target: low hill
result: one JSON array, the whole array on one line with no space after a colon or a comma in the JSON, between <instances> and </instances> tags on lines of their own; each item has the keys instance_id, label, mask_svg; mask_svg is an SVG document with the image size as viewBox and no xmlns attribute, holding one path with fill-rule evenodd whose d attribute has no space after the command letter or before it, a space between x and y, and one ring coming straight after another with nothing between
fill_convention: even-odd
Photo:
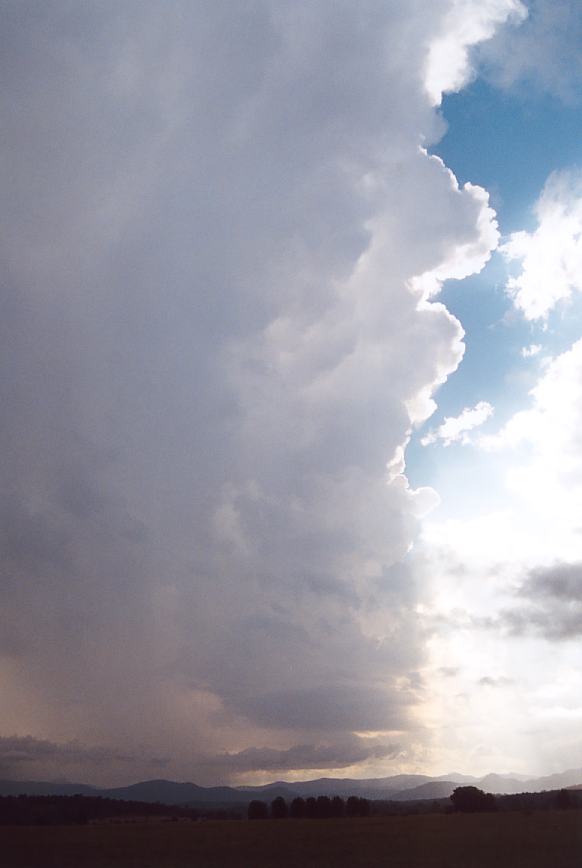
<instances>
[{"instance_id":1,"label":"low hill","mask_svg":"<svg viewBox=\"0 0 582 868\"><path fill-rule=\"evenodd\" d=\"M273 793L280 794L280 790L303 797L325 795L346 798L350 795L356 795L370 799L390 799L399 798L400 793L411 791L426 785L437 784L444 783L454 786L464 783L476 782L477 778L464 775L453 774L436 778L420 774L400 774L388 777L364 779L338 778L321 778L313 780L291 782L285 781L254 787L238 787L240 793L252 793L254 798L274 798ZM412 796L406 798L423 798L423 796Z\"/></svg>"},{"instance_id":2,"label":"low hill","mask_svg":"<svg viewBox=\"0 0 582 868\"><path fill-rule=\"evenodd\" d=\"M526 781L528 786L533 785L537 791L551 790L565 788L572 786L582 785L582 768L567 770L563 772L536 778Z\"/></svg>"},{"instance_id":3,"label":"low hill","mask_svg":"<svg viewBox=\"0 0 582 868\"><path fill-rule=\"evenodd\" d=\"M491 774L480 778L455 774L433 777L417 774L365 779L337 778L322 778L298 782L278 781L262 786L232 787L228 786L206 787L193 783L164 780L150 780L123 787L97 788L85 784L0 780L0 796L14 796L22 794L64 796L78 794L101 796L107 798L148 803L183 804L243 804L255 799L270 801L281 795L288 802L298 795L305 797L321 795L347 797L354 795L373 800L407 801L448 797L456 786L469 783L496 795L508 795L526 792L537 792L582 786L582 769L573 769L558 774L522 780L508 775Z\"/></svg>"},{"instance_id":4,"label":"low hill","mask_svg":"<svg viewBox=\"0 0 582 868\"><path fill-rule=\"evenodd\" d=\"M139 801L147 803L161 802L167 804L181 804L195 802L217 802L224 803L241 801L241 795L239 791L230 787L203 787L189 782L176 782L163 780L153 780L137 783L129 786L100 790L100 794L107 798Z\"/></svg>"},{"instance_id":5,"label":"low hill","mask_svg":"<svg viewBox=\"0 0 582 868\"><path fill-rule=\"evenodd\" d=\"M478 786L485 791L496 794L510 794L522 792L526 786L529 790L528 781L522 781L495 774L489 774L479 780Z\"/></svg>"},{"instance_id":6,"label":"low hill","mask_svg":"<svg viewBox=\"0 0 582 868\"><path fill-rule=\"evenodd\" d=\"M392 800L397 801L407 801L448 798L459 785L457 782L451 781L442 780L438 781L430 781L419 786L397 792L392 796Z\"/></svg>"}]
</instances>

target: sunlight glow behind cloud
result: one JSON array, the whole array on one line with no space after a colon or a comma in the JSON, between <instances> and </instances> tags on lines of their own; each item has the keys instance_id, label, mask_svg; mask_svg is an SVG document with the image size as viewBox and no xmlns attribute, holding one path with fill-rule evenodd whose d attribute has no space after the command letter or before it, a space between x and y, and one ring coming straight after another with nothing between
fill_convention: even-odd
<instances>
[{"instance_id":1,"label":"sunlight glow behind cloud","mask_svg":"<svg viewBox=\"0 0 582 868\"><path fill-rule=\"evenodd\" d=\"M582 290L582 173L574 171L564 171L550 176L538 201L535 209L539 227L533 232L521 231L513 233L500 249L507 260L521 262L521 273L508 279L507 289L515 304L528 320L546 319L550 311L561 301L567 300L571 294Z\"/></svg>"},{"instance_id":2,"label":"sunlight glow behind cloud","mask_svg":"<svg viewBox=\"0 0 582 868\"><path fill-rule=\"evenodd\" d=\"M568 745L569 755L565 762L573 767L582 761L582 747L574 729L582 711L579 675L576 671L582 627L582 439L582 340L577 340L571 348L547 361L529 395L529 406L514 413L496 434L479 437L476 442L483 449L474 453L472 477L476 486L490 486L500 492L493 504L463 516L463 496L460 492L456 518L430 519L425 523L423 553L417 567L428 574L433 585L433 607L428 616L433 632L432 658L435 705L444 702L444 691L457 690L464 698L455 711L480 743L487 764L512 762L525 768L536 763L559 762L560 745ZM521 732L523 745L504 740L497 728L477 723L487 712L482 694L473 684L477 672L488 677L491 668L508 680L502 726ZM444 739L460 737L459 729L453 733L447 720L435 712L435 728ZM443 679L437 672L446 665L455 667L455 678ZM541 727L549 739L543 745L534 733ZM556 672L571 671L572 677L555 680ZM470 744L464 744L470 762ZM506 754L499 756L501 743Z\"/></svg>"}]
</instances>

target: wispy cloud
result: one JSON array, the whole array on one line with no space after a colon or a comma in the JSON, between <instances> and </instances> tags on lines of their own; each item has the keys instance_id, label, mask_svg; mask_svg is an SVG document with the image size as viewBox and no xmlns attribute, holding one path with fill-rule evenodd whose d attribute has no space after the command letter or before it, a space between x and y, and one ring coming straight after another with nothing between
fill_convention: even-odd
<instances>
[{"instance_id":1,"label":"wispy cloud","mask_svg":"<svg viewBox=\"0 0 582 868\"><path fill-rule=\"evenodd\" d=\"M528 93L530 100L533 92L545 92L569 104L576 104L580 99L582 76L582 61L579 48L582 35L582 16L579 3L571 0L527 0L528 18L519 22L519 26L499 28L494 37L478 46L476 61L480 72L497 86L512 90L514 94Z\"/></svg>"},{"instance_id":2,"label":"wispy cloud","mask_svg":"<svg viewBox=\"0 0 582 868\"><path fill-rule=\"evenodd\" d=\"M446 417L443 423L438 427L429 431L421 440L423 447L441 441L445 447L458 442L464 445L472 442L470 432L483 424L493 415L494 409L490 402L481 401L471 408L465 408L457 417Z\"/></svg>"},{"instance_id":3,"label":"wispy cloud","mask_svg":"<svg viewBox=\"0 0 582 868\"><path fill-rule=\"evenodd\" d=\"M530 345L522 347L520 353L523 358L529 358L538 355L542 348L542 344L530 344Z\"/></svg>"}]
</instances>

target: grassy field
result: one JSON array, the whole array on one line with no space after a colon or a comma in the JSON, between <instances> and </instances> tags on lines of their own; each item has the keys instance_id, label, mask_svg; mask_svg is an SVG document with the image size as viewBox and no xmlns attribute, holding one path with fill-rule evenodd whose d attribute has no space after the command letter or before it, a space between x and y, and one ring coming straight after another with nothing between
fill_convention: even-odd
<instances>
[{"instance_id":1,"label":"grassy field","mask_svg":"<svg viewBox=\"0 0 582 868\"><path fill-rule=\"evenodd\" d=\"M243 866L249 868L359 868L374 866L389 868L513 868L582 868L582 813L576 812L513 813L480 815L434 815L343 820L304 821L212 822L193 824L172 824L100 825L73 827L0 827L0 864L5 868L142 868L211 868L215 866Z\"/></svg>"}]
</instances>

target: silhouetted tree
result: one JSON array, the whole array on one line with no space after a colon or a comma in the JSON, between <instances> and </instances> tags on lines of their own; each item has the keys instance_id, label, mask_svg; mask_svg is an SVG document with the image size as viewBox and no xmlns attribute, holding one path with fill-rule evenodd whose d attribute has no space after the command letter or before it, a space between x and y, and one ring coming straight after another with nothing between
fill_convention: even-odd
<instances>
[{"instance_id":1,"label":"silhouetted tree","mask_svg":"<svg viewBox=\"0 0 582 868\"><path fill-rule=\"evenodd\" d=\"M248 806L248 820L254 820L267 819L268 815L267 803L253 799Z\"/></svg>"},{"instance_id":2,"label":"silhouetted tree","mask_svg":"<svg viewBox=\"0 0 582 868\"><path fill-rule=\"evenodd\" d=\"M346 815L349 817L364 817L370 815L371 809L370 803L367 799L354 796L350 796L347 800L346 805Z\"/></svg>"},{"instance_id":3,"label":"silhouetted tree","mask_svg":"<svg viewBox=\"0 0 582 868\"><path fill-rule=\"evenodd\" d=\"M346 815L349 817L354 817L359 815L359 801L358 797L354 796L349 796L346 803Z\"/></svg>"},{"instance_id":4,"label":"silhouetted tree","mask_svg":"<svg viewBox=\"0 0 582 868\"><path fill-rule=\"evenodd\" d=\"M271 819L283 819L287 818L288 814L287 804L283 797L279 796L274 799L271 804Z\"/></svg>"},{"instance_id":5,"label":"silhouetted tree","mask_svg":"<svg viewBox=\"0 0 582 868\"><path fill-rule=\"evenodd\" d=\"M305 800L301 797L295 797L291 803L290 810L290 816L293 818L301 818L305 817L306 813L306 805Z\"/></svg>"},{"instance_id":6,"label":"silhouetted tree","mask_svg":"<svg viewBox=\"0 0 582 868\"><path fill-rule=\"evenodd\" d=\"M331 799L327 796L318 796L316 804L316 814L317 818L322 819L328 819L331 815Z\"/></svg>"},{"instance_id":7,"label":"silhouetted tree","mask_svg":"<svg viewBox=\"0 0 582 868\"><path fill-rule=\"evenodd\" d=\"M481 812L496 811L497 805L494 796L484 792L478 788L473 786L462 786L455 789L450 797L455 811L462 812Z\"/></svg>"},{"instance_id":8,"label":"silhouetted tree","mask_svg":"<svg viewBox=\"0 0 582 868\"><path fill-rule=\"evenodd\" d=\"M305 802L305 817L311 819L315 819L317 816L317 803L315 797L308 797Z\"/></svg>"},{"instance_id":9,"label":"silhouetted tree","mask_svg":"<svg viewBox=\"0 0 582 868\"><path fill-rule=\"evenodd\" d=\"M344 817L345 807L343 799L339 796L335 796L331 801L331 816L336 817Z\"/></svg>"},{"instance_id":10,"label":"silhouetted tree","mask_svg":"<svg viewBox=\"0 0 582 868\"><path fill-rule=\"evenodd\" d=\"M359 816L366 817L370 816L371 808L369 800L365 798L360 798L359 800L360 806L359 804L360 809Z\"/></svg>"}]
</instances>

